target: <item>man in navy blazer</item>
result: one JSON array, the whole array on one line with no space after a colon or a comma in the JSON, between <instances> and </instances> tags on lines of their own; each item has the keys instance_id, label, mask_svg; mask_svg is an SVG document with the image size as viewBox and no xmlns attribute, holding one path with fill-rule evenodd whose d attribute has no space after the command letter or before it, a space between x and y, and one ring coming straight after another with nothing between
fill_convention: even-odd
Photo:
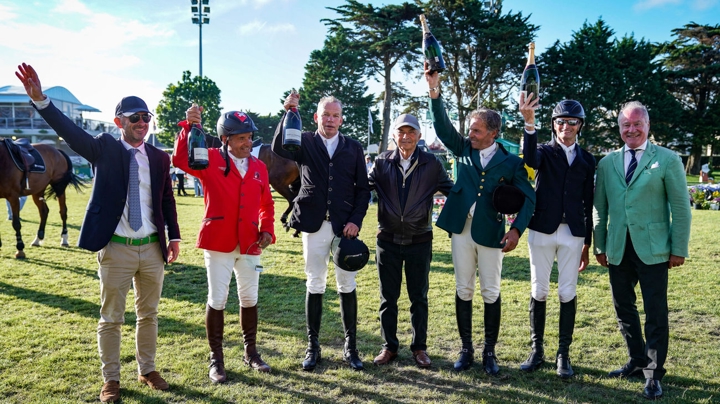
<instances>
[{"instance_id":1,"label":"man in navy blazer","mask_svg":"<svg viewBox=\"0 0 720 404\"><path fill-rule=\"evenodd\" d=\"M569 347L572 341L577 305L576 290L578 274L588 266L592 232L592 215L595 160L591 154L579 146L576 141L584 122L585 114L582 104L573 100L564 100L558 103L552 113L552 131L555 135L549 143L538 145L535 127L535 110L538 106L538 99L528 98L521 92L519 107L525 121L523 150L525 163L536 170L536 205L534 214L529 224L528 240L531 271L531 297L529 306L532 349L528 359L520 365L522 371L534 371L544 363L544 349L543 345L547 302L551 272L556 256L558 263L558 296L560 301L559 344L556 358L557 374L562 378L569 378L574 374L569 359Z\"/></svg>"},{"instance_id":2,"label":"man in navy blazer","mask_svg":"<svg viewBox=\"0 0 720 404\"><path fill-rule=\"evenodd\" d=\"M175 261L179 253L180 233L169 171L170 159L166 153L144 142L150 119L150 113L144 101L133 96L123 98L117 106L115 122L123 134L119 140L105 132L93 138L57 109L43 92L38 75L32 67L23 63L16 74L23 84L34 106L45 120L71 148L92 164L94 175L93 188L80 233L79 247L98 253L101 305L98 329L98 347L101 360L104 384L99 397L101 402L113 402L120 399L120 340L128 290L132 284L135 293L136 323L136 358L138 363L139 381L159 390L165 390L170 387L155 369L158 306L164 277L164 264ZM166 244L166 227L170 241Z\"/></svg>"}]
</instances>

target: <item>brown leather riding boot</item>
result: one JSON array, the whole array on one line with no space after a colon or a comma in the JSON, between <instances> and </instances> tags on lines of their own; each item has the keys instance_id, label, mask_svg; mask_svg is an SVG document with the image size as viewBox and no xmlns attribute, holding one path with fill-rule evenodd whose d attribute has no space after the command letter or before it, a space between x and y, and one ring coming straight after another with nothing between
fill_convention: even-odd
<instances>
[{"instance_id":1,"label":"brown leather riding boot","mask_svg":"<svg viewBox=\"0 0 720 404\"><path fill-rule=\"evenodd\" d=\"M222 345L224 329L224 311L214 309L208 305L206 309L206 332L211 352L210 356L209 377L212 383L223 383L227 380L224 365Z\"/></svg>"},{"instance_id":2,"label":"brown leather riding boot","mask_svg":"<svg viewBox=\"0 0 720 404\"><path fill-rule=\"evenodd\" d=\"M257 322L258 322L257 313L257 305L249 308L241 307L241 325L243 333L245 352L244 362L253 369L260 372L270 372L271 368L262 360L260 355L257 351L256 346Z\"/></svg>"}]
</instances>

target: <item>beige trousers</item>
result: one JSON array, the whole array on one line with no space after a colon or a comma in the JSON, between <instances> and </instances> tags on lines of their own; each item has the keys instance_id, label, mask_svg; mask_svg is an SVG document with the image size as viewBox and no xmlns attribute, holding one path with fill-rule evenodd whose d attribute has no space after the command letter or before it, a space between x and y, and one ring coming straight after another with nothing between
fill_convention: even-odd
<instances>
[{"instance_id":1,"label":"beige trousers","mask_svg":"<svg viewBox=\"0 0 720 404\"><path fill-rule=\"evenodd\" d=\"M124 322L127 294L132 283L135 297L136 327L136 359L138 363L138 372L143 375L155 370L155 360L158 325L157 317L164 276L164 263L159 243L155 242L141 246L129 246L119 243L111 242L98 252L101 305L99 322L97 331L98 345L104 381L120 381L120 362L121 328Z\"/></svg>"}]
</instances>

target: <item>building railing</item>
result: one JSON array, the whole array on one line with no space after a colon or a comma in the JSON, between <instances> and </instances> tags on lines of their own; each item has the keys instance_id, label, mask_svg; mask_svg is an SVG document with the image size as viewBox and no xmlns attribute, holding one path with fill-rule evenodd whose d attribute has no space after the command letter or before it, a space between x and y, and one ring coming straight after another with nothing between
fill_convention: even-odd
<instances>
[{"instance_id":1,"label":"building railing","mask_svg":"<svg viewBox=\"0 0 720 404\"><path fill-rule=\"evenodd\" d=\"M0 129L34 129L38 130L43 129L47 130L52 129L43 118L0 118ZM112 123L97 120L76 118L74 122L78 126L91 133L96 133L107 132L113 134L119 134L118 128Z\"/></svg>"}]
</instances>

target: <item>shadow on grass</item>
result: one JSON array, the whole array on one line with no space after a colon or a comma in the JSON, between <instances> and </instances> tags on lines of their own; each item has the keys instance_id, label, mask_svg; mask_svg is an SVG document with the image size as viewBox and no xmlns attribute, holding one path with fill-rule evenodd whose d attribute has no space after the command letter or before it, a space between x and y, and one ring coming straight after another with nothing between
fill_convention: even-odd
<instances>
[{"instance_id":1,"label":"shadow on grass","mask_svg":"<svg viewBox=\"0 0 720 404\"><path fill-rule=\"evenodd\" d=\"M75 266L69 266L66 264L58 264L57 262L29 257L22 261L27 264L34 264L57 270L57 271L70 272L95 279L98 279L97 269L90 269L85 267ZM44 247L41 249L47 249L58 250L61 254L67 251L68 247ZM34 249L31 251L38 251L40 250Z\"/></svg>"},{"instance_id":2,"label":"shadow on grass","mask_svg":"<svg viewBox=\"0 0 720 404\"><path fill-rule=\"evenodd\" d=\"M68 312L78 314L90 318L99 319L100 306L89 301L25 288L5 283L0 281L0 293L3 294ZM204 325L194 324L168 317L162 315L162 306L159 318L159 323L160 333L172 333L184 335L188 333L201 336L205 336L205 329ZM125 324L134 324L136 321L136 314L130 310L125 313ZM99 296L93 296L90 298L99 300Z\"/></svg>"}]
</instances>

